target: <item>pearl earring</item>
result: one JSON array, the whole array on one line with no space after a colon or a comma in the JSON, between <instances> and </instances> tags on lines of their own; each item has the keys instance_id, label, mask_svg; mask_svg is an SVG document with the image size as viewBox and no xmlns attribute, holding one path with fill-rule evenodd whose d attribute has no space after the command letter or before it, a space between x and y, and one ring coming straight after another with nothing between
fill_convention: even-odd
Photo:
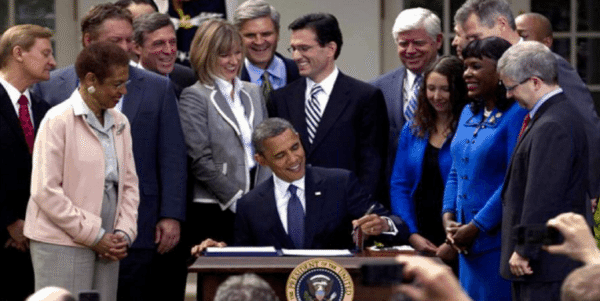
<instances>
[{"instance_id":1,"label":"pearl earring","mask_svg":"<svg viewBox=\"0 0 600 301\"><path fill-rule=\"evenodd\" d=\"M95 93L96 90L94 86L89 86L87 89L88 93L92 94Z\"/></svg>"}]
</instances>

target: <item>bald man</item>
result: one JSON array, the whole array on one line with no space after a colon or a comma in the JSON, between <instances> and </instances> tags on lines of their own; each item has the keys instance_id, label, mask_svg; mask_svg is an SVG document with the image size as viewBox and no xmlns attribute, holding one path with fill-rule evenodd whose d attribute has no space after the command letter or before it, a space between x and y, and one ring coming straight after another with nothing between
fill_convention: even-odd
<instances>
[{"instance_id":1,"label":"bald man","mask_svg":"<svg viewBox=\"0 0 600 301\"><path fill-rule=\"evenodd\" d=\"M525 13L520 15L515 19L517 31L520 36L525 40L530 40L537 41L545 45L549 48L551 48L553 41L553 37L552 26L549 20L545 16L538 13Z\"/></svg>"}]
</instances>

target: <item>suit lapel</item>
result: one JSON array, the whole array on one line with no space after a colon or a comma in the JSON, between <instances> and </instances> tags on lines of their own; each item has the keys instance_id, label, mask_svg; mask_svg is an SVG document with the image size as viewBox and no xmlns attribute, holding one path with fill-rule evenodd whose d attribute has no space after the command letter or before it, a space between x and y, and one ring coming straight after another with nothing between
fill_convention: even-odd
<instances>
[{"instance_id":1,"label":"suit lapel","mask_svg":"<svg viewBox=\"0 0 600 301\"><path fill-rule=\"evenodd\" d=\"M404 119L403 110L404 104L404 100L403 91L404 93L403 84L406 74L407 70L403 67L394 79L393 85L397 91L398 98L394 102L395 107L393 111L395 114L393 118L398 126L399 124L399 129L401 129L401 125L403 124L402 120Z\"/></svg>"},{"instance_id":2,"label":"suit lapel","mask_svg":"<svg viewBox=\"0 0 600 301\"><path fill-rule=\"evenodd\" d=\"M306 79L302 78L296 85L293 85L294 90L290 91L289 97L286 97L286 101L289 105L287 106L289 111L288 114L291 123L293 124L300 135L302 143L308 153L309 151L308 134L307 130L305 110L305 99L306 83Z\"/></svg>"},{"instance_id":3,"label":"suit lapel","mask_svg":"<svg viewBox=\"0 0 600 301\"><path fill-rule=\"evenodd\" d=\"M245 115L252 129L256 126L254 123L254 119L255 113L254 106L251 97L248 92L244 89L243 83L240 84L242 84L242 88L240 92L240 99L245 111Z\"/></svg>"},{"instance_id":4,"label":"suit lapel","mask_svg":"<svg viewBox=\"0 0 600 301\"><path fill-rule=\"evenodd\" d=\"M274 186L273 179L269 178L267 181L268 184L266 188L260 192L259 199L265 202L261 204L263 207L263 212L264 222L267 227L269 234L275 237L273 241L281 243L281 248L294 248L294 245L291 239L285 231L281 220L278 213L276 203L274 192Z\"/></svg>"},{"instance_id":5,"label":"suit lapel","mask_svg":"<svg viewBox=\"0 0 600 301\"><path fill-rule=\"evenodd\" d=\"M322 212L324 189L322 180L319 176L314 174L310 166L306 166L305 187L306 215L305 213L305 244L306 248L312 248L313 242L318 230L323 228L321 225L322 220L321 215L326 212Z\"/></svg>"},{"instance_id":6,"label":"suit lapel","mask_svg":"<svg viewBox=\"0 0 600 301\"><path fill-rule=\"evenodd\" d=\"M328 133L336 122L339 117L349 104L350 103L349 98L350 88L345 75L340 72L333 87L332 91L318 126L315 138L309 152L308 157L311 151L317 147L325 138Z\"/></svg>"},{"instance_id":7,"label":"suit lapel","mask_svg":"<svg viewBox=\"0 0 600 301\"><path fill-rule=\"evenodd\" d=\"M220 116L232 127L239 139L241 136L241 132L238 124L234 114L224 95L220 91L216 85L210 86L205 85L205 87L209 89L210 93L210 98L213 105L217 111Z\"/></svg>"},{"instance_id":8,"label":"suit lapel","mask_svg":"<svg viewBox=\"0 0 600 301\"><path fill-rule=\"evenodd\" d=\"M127 94L123 96L122 113L126 115L131 125L133 125L135 121L136 116L143 98L143 84L144 79L141 75L142 70L139 70L137 67L129 66L129 78L130 82L127 86Z\"/></svg>"},{"instance_id":9,"label":"suit lapel","mask_svg":"<svg viewBox=\"0 0 600 301\"><path fill-rule=\"evenodd\" d=\"M32 109L33 113L34 125L34 131L36 135L38 133L37 132L39 125L45 114L45 113L42 107L41 100L39 99L31 93L30 92L31 97Z\"/></svg>"},{"instance_id":10,"label":"suit lapel","mask_svg":"<svg viewBox=\"0 0 600 301\"><path fill-rule=\"evenodd\" d=\"M22 141L22 146L28 149L28 146L22 129L17 114L8 94L2 85L0 85L0 114L2 114L7 121L8 124L12 131L19 140Z\"/></svg>"}]
</instances>

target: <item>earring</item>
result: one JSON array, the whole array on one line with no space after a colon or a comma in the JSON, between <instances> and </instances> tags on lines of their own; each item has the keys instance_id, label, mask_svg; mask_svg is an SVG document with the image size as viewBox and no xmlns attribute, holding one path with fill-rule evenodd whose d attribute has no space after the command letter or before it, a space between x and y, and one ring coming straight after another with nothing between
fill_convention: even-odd
<instances>
[{"instance_id":1,"label":"earring","mask_svg":"<svg viewBox=\"0 0 600 301\"><path fill-rule=\"evenodd\" d=\"M87 88L87 92L91 94L95 93L95 91L96 91L94 86L90 86Z\"/></svg>"}]
</instances>

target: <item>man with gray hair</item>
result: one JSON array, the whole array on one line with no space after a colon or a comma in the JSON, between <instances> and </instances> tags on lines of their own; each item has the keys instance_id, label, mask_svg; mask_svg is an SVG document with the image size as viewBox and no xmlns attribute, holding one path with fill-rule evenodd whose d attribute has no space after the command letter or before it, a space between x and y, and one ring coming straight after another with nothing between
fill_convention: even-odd
<instances>
[{"instance_id":1,"label":"man with gray hair","mask_svg":"<svg viewBox=\"0 0 600 301\"><path fill-rule=\"evenodd\" d=\"M182 90L187 87L193 85L196 81L195 73L188 67L175 63L177 51L177 42L174 25L168 15L155 12L148 14L142 15L133 20L133 37L134 45L131 51L139 57L139 61L136 66L169 77L174 85L177 98L179 98Z\"/></svg>"},{"instance_id":2,"label":"man with gray hair","mask_svg":"<svg viewBox=\"0 0 600 301\"><path fill-rule=\"evenodd\" d=\"M274 7L263 0L248 0L239 5L234 14L234 24L238 29L241 35L245 54L245 60L241 72L241 79L261 86L266 101L269 102L269 95L272 90L278 89L299 78L298 68L293 60L284 57L276 52L277 44L279 39L280 19L280 14L276 11Z\"/></svg>"},{"instance_id":3,"label":"man with gray hair","mask_svg":"<svg viewBox=\"0 0 600 301\"><path fill-rule=\"evenodd\" d=\"M509 3L505 0L467 0L457 11L454 17L455 24L460 26L464 31L464 44L476 39L481 39L492 36L503 38L514 45L522 40L517 31L514 19ZM584 123L589 148L595 150L600 149L600 122L590 93L585 84L570 64L557 54L552 53L557 63L558 84L565 91L568 101L581 115ZM589 189L588 194L589 198L597 197L600 193L600 169L596 167L600 165L600 152L595 151L590 153L588 165L589 169ZM591 219L591 205L587 216Z\"/></svg>"},{"instance_id":4,"label":"man with gray hair","mask_svg":"<svg viewBox=\"0 0 600 301\"><path fill-rule=\"evenodd\" d=\"M561 283L570 272L581 264L567 257L553 255L541 250L542 242L530 240L529 230L532 225L539 225L544 227L549 220L561 213L570 212L585 214L588 207L586 195L588 188L588 146L582 117L569 101L566 92L561 89L557 80L558 72L555 57L547 47L537 41L528 41L515 44L505 52L498 62L498 71L500 78L506 89L508 98L514 97L519 104L530 111L526 116L517 142L505 180L501 197L503 206L500 272L503 277L512 281L513 300L559 300ZM520 227L528 231L517 231Z\"/></svg>"},{"instance_id":5,"label":"man with gray hair","mask_svg":"<svg viewBox=\"0 0 600 301\"><path fill-rule=\"evenodd\" d=\"M424 8L410 8L402 11L397 17L392 29L392 35L397 47L398 54L402 65L396 69L375 79L372 84L382 90L386 104L390 128L388 144L386 172L387 182L389 182L395 159L399 136L405 122L411 120L416 109L418 92L423 80L423 72L436 60L438 51L442 45L441 20L431 11Z\"/></svg>"},{"instance_id":6,"label":"man with gray hair","mask_svg":"<svg viewBox=\"0 0 600 301\"><path fill-rule=\"evenodd\" d=\"M230 276L230 277L218 286L214 301L279 301L279 299L273 290L267 282L255 274L251 273L245 273L247 274Z\"/></svg>"},{"instance_id":7,"label":"man with gray hair","mask_svg":"<svg viewBox=\"0 0 600 301\"><path fill-rule=\"evenodd\" d=\"M549 20L544 15L537 13L525 13L520 15L515 19L516 27L518 34L525 40L532 40L540 42L550 48L553 42L553 35L552 26Z\"/></svg>"}]
</instances>

